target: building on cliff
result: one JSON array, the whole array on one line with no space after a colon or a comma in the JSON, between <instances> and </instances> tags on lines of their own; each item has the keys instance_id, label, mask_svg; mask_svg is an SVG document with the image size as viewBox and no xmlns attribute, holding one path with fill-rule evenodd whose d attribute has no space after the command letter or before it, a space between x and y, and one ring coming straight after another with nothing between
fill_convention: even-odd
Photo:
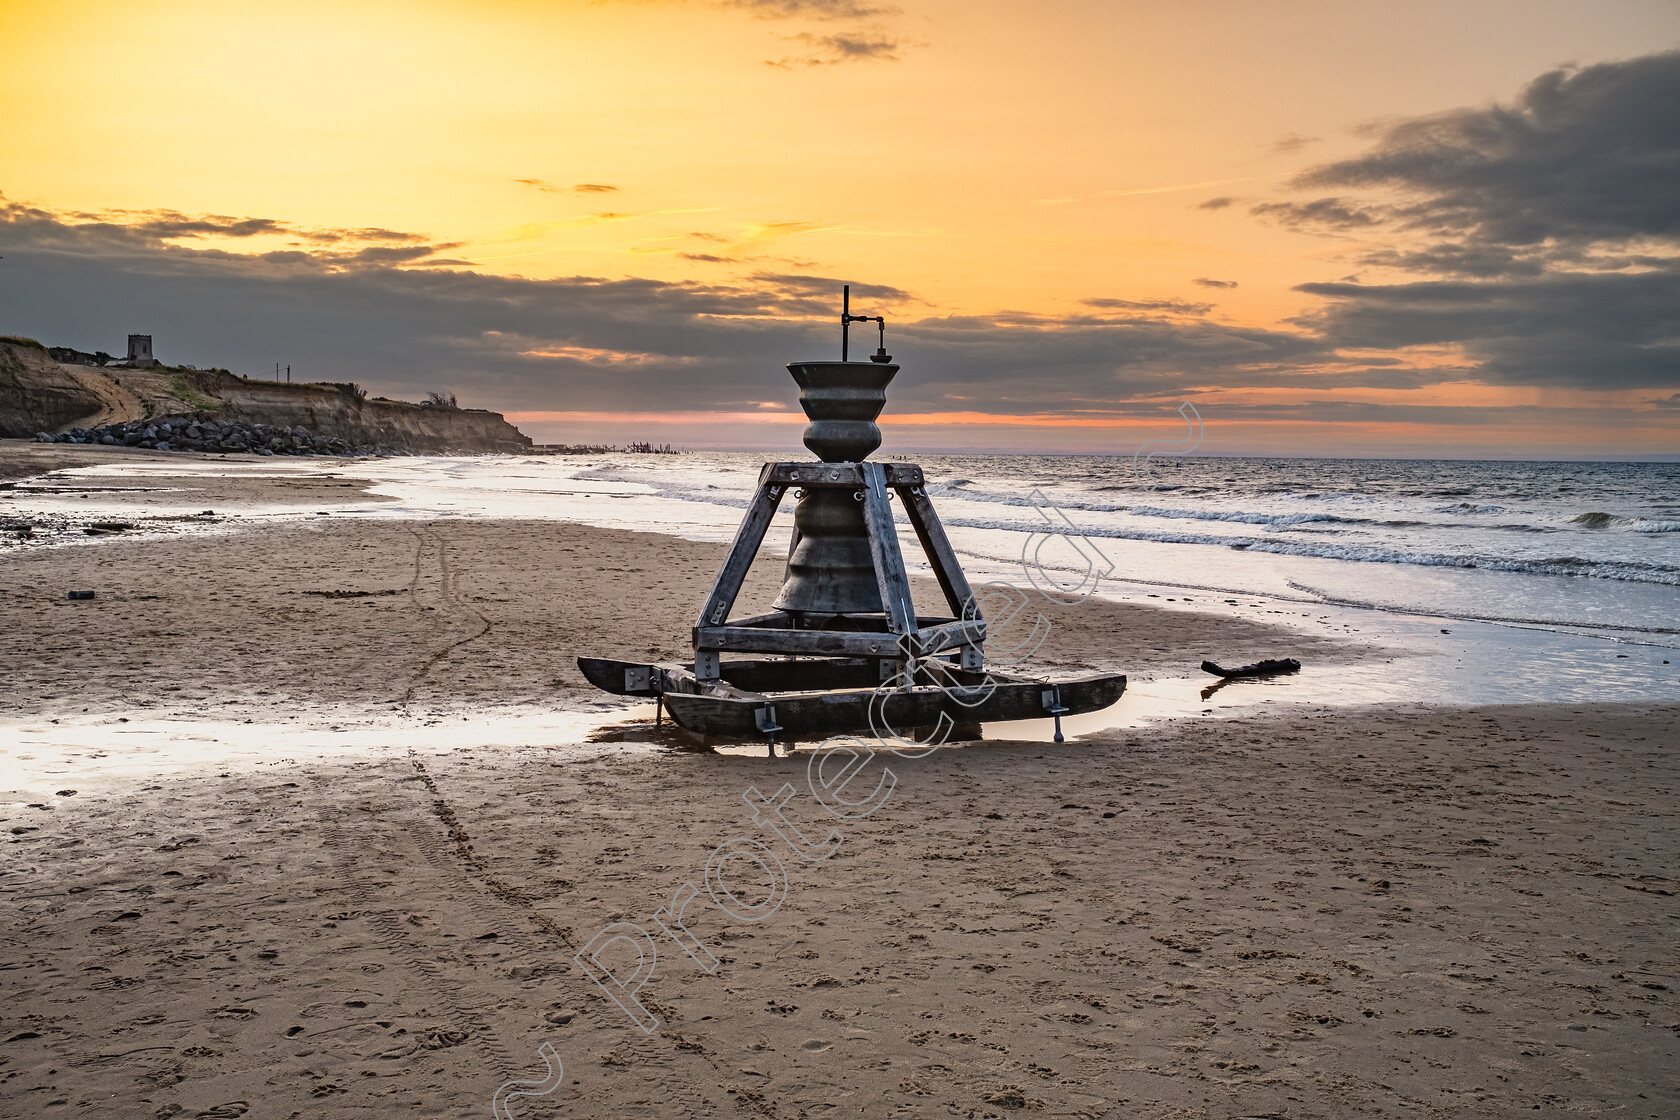
<instances>
[{"instance_id":1,"label":"building on cliff","mask_svg":"<svg viewBox=\"0 0 1680 1120\"><path fill-rule=\"evenodd\" d=\"M144 367L155 366L161 364L152 354L152 335L128 334L128 353L125 361L129 366Z\"/></svg>"},{"instance_id":2,"label":"building on cliff","mask_svg":"<svg viewBox=\"0 0 1680 1120\"><path fill-rule=\"evenodd\" d=\"M112 356L102 351L91 353L82 352L69 347L47 347L50 357L62 364L93 366L105 366L113 360Z\"/></svg>"}]
</instances>

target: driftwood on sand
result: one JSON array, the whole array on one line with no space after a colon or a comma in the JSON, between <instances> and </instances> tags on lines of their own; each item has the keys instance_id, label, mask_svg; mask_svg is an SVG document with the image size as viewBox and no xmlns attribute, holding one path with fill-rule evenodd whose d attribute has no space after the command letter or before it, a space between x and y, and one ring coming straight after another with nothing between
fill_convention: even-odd
<instances>
[{"instance_id":1,"label":"driftwood on sand","mask_svg":"<svg viewBox=\"0 0 1680 1120\"><path fill-rule=\"evenodd\" d=\"M1223 668L1212 661L1204 660L1201 664L1201 670L1226 679L1264 676L1297 672L1301 667L1301 663L1292 657L1283 659L1267 659L1248 665L1230 669Z\"/></svg>"}]
</instances>

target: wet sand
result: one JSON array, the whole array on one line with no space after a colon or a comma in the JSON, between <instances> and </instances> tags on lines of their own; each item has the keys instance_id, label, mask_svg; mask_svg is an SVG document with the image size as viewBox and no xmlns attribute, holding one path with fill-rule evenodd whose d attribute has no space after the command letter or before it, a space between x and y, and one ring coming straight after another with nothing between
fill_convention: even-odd
<instances>
[{"instance_id":1,"label":"wet sand","mask_svg":"<svg viewBox=\"0 0 1680 1120\"><path fill-rule=\"evenodd\" d=\"M723 549L652 534L530 522L373 522L335 517L0 552L0 823L9 830L0 936L0 1115L484 1116L504 1080L544 1078L543 1042L566 1064L563 1086L512 1101L514 1116L1312 1116L1596 1112L1665 1117L1679 1109L1680 1021L1672 706L1294 709L1117 731L1064 745L991 741L890 763L898 782L885 806L861 821L828 817L806 791L806 759L696 753L554 731L511 742L494 727L524 712L614 707L576 674L576 653L676 658ZM1039 667L1180 673L1211 652L1232 662L1289 653L1326 666L1379 663L1393 651L1210 615L1093 601L1058 617ZM572 965L572 954L611 921L652 922L685 880L702 886L687 923L720 963L710 975L661 934L657 972L640 994L661 1023L646 1035ZM770 842L787 868L786 901L756 924L726 919L703 890L707 854L735 836ZM806 862L753 822L745 791L796 788L786 813L808 838L843 837L832 857ZM318 502L278 480L255 484L242 500ZM762 563L747 597L767 599L780 568ZM172 746L142 755L160 727L178 728ZM98 589L94 602L65 601L69 587Z\"/></svg>"},{"instance_id":2,"label":"wet sand","mask_svg":"<svg viewBox=\"0 0 1680 1120\"><path fill-rule=\"evenodd\" d=\"M306 716L337 705L453 710L461 705L589 704L610 699L588 686L574 664L577 654L675 660L689 654L689 630L726 551L721 545L557 522L488 521L374 522L329 515L242 529L234 522L183 526L175 537L94 541L58 548L14 548L5 558L4 596L0 598L0 653L14 674L0 713L29 715L128 711ZM1213 652L1234 665L1287 651L1322 666L1378 659L1382 651L1252 622L1093 600L1070 609L1050 609L1055 627L1031 665L1052 670L1133 669L1148 661L1188 673ZM737 613L766 609L779 583L782 558L768 555L754 568ZM918 602L940 602L936 584L916 584ZM70 589L95 590L93 601L68 601Z\"/></svg>"}]
</instances>

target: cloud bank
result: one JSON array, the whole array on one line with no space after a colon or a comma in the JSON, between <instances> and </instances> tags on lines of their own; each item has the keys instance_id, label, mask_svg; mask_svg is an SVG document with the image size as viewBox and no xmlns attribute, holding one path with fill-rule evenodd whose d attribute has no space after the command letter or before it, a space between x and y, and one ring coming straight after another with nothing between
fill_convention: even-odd
<instances>
[{"instance_id":1,"label":"cloud bank","mask_svg":"<svg viewBox=\"0 0 1680 1120\"><path fill-rule=\"evenodd\" d=\"M783 365L791 359L827 356L836 349L838 277L764 271L730 284L574 277L539 280L483 275L446 255L453 246L415 234L379 231L386 244L332 243L254 253L173 240L202 220L73 216L5 201L0 207L1 285L12 328L92 351L133 329L155 334L163 357L257 371L279 361L314 379L359 381L410 395L446 385L471 388L478 403L518 409L730 408L788 396ZM1091 298L1085 312L1061 316L1020 313L912 318L915 295L891 286L852 282L854 301L889 313L888 346L909 356L894 398L905 409L979 408L1021 414L1060 408L1156 408L1151 398L1245 377L1264 383L1306 378L1291 367L1330 357L1321 343L1302 333L1238 327L1208 320L1211 303ZM284 223L254 219L207 222L214 232L237 238L241 228L279 229Z\"/></svg>"},{"instance_id":2,"label":"cloud bank","mask_svg":"<svg viewBox=\"0 0 1680 1120\"><path fill-rule=\"evenodd\" d=\"M1546 409L1404 403L1393 395L1447 382L1618 392L1647 404L1640 423L1674 423L1680 376L1680 52L1541 75L1513 103L1390 123L1361 156L1309 169L1286 197L1247 203L1257 218L1347 241L1360 275L1297 285L1314 307L1279 329L1230 323L1215 303L1236 281L1195 277L1207 301L1151 297L1146 293L1094 294L1069 313L928 314L918 294L885 285L852 283L857 309L889 315L888 346L905 364L892 394L895 412L1013 417L1162 417L1187 398L1217 397L1230 420L1415 424L1460 427L1532 420ZM460 246L412 231L305 227L282 219L149 211L68 212L0 200L0 329L86 350L115 350L125 332L153 333L163 358L254 372L289 363L305 379L358 382L399 397L453 387L472 405L527 412L740 412L791 399L784 363L836 355L838 276L770 270L718 282L575 276L540 280L484 275L450 254ZM706 267L744 260L720 235L697 233L687 259ZM595 196L611 191L605 184L529 184ZM789 230L771 222L752 236L768 240ZM1567 427L1574 412L1559 405L1551 422ZM1373 400L1331 399L1356 390Z\"/></svg>"},{"instance_id":3,"label":"cloud bank","mask_svg":"<svg viewBox=\"0 0 1680 1120\"><path fill-rule=\"evenodd\" d=\"M1549 73L1532 80L1512 104L1460 110L1390 124L1365 155L1309 169L1292 184L1299 190L1335 190L1315 198L1258 203L1250 212L1296 230L1362 238L1368 245L1357 257L1359 264L1421 278L1385 284L1306 283L1297 290L1328 300L1322 310L1296 320L1335 347L1457 346L1468 357L1474 378L1488 383L1606 389L1665 388L1680 384L1680 51Z\"/></svg>"}]
</instances>

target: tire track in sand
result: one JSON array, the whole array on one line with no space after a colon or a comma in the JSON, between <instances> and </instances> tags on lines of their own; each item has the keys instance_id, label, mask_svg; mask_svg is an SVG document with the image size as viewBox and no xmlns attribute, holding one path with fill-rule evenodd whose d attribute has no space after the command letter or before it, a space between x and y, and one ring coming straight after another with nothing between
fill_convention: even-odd
<instances>
[{"instance_id":1,"label":"tire track in sand","mask_svg":"<svg viewBox=\"0 0 1680 1120\"><path fill-rule=\"evenodd\" d=\"M405 712L413 701L415 691L436 666L456 650L487 635L494 626L483 614L461 600L457 588L458 575L449 562L446 540L430 526L423 529L411 529L417 540L413 577L409 589L410 599L418 609L426 609L428 605L421 602L422 571L428 552L434 557L437 573L437 595L445 610L465 622L467 616L478 624L475 632L450 642L431 653L407 683L401 702Z\"/></svg>"},{"instance_id":2,"label":"tire track in sand","mask_svg":"<svg viewBox=\"0 0 1680 1120\"><path fill-rule=\"evenodd\" d=\"M574 952L579 946L571 928L559 926L541 913L518 887L491 873L460 818L422 762L409 752L418 779L432 796L431 811L445 827L453 848L453 855L441 843L418 832L412 837L430 865L477 890L479 881L491 897L517 912L536 928ZM696 1055L711 1066L719 1097L728 1095L725 1083L737 1072L715 1052L673 1030L674 1008L658 1007L667 1028L659 1033L664 1043L627 1026L620 1026L616 1051L628 1051L633 1064L649 1068L671 1068L674 1075L661 1081L659 1088L683 1116L696 1120L716 1116L717 1106L707 1101L699 1091L700 1078L674 1068L687 1055ZM547 946L533 946L531 928L502 920L508 911L490 904L476 913L499 933L498 941L530 971L529 979L570 973L569 959L556 966ZM590 1017L619 1025L615 1011L600 994L589 990L585 996L594 1010ZM738 1098L736 1103L773 1120L783 1116L775 1101Z\"/></svg>"},{"instance_id":3,"label":"tire track in sand","mask_svg":"<svg viewBox=\"0 0 1680 1120\"><path fill-rule=\"evenodd\" d=\"M358 854L365 845L348 839L333 810L331 793L324 779L316 778L314 782L320 801L318 816L322 841L330 853L340 879L358 909L419 988L445 1011L450 1021L465 1034L468 1042L477 1047L501 1078L515 1076L526 1064L516 1064L486 1017L473 1007L460 984L446 975L435 962L422 956L395 913L378 902L358 869Z\"/></svg>"}]
</instances>

